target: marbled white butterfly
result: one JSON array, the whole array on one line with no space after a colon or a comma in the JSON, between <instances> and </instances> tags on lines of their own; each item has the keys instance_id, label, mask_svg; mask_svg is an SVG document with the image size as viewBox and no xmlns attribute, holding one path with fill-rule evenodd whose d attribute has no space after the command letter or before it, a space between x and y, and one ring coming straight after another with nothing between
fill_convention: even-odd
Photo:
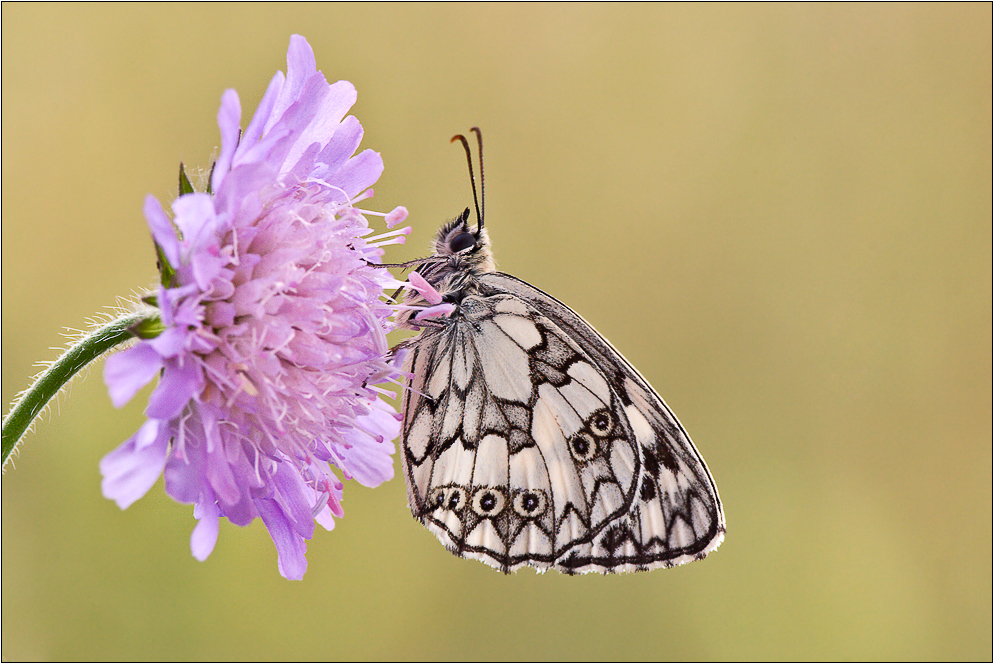
<instances>
[{"instance_id":1,"label":"marbled white butterfly","mask_svg":"<svg viewBox=\"0 0 994 664\"><path fill-rule=\"evenodd\" d=\"M517 278L496 271L476 189L472 158L466 137L458 135L467 155L477 217L475 229L468 224L469 209L440 229L434 242L434 255L415 261L420 275L455 309L450 315L417 321L409 313L404 324L421 332L398 346L406 349L405 369L412 378L403 398L402 459L412 513L454 554L482 561L507 573L526 565L569 573L639 571L699 560L721 544L726 526L716 487L704 461L675 416L646 381L597 331L565 304ZM422 294L410 289L406 302L411 305L428 305ZM481 200L483 195L482 133L474 127L480 152Z\"/></svg>"}]
</instances>

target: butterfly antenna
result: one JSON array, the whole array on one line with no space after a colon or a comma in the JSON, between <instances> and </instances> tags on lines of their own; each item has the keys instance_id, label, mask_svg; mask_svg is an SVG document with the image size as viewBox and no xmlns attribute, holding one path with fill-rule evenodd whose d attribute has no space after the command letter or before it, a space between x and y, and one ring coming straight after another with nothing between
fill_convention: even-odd
<instances>
[{"instance_id":1,"label":"butterfly antenna","mask_svg":"<svg viewBox=\"0 0 994 664\"><path fill-rule=\"evenodd\" d=\"M477 136L480 173L480 208L478 212L478 226L476 235L479 236L482 229L485 216L485 186L482 133L479 127L474 126L471 129Z\"/></svg>"},{"instance_id":2,"label":"butterfly antenna","mask_svg":"<svg viewBox=\"0 0 994 664\"><path fill-rule=\"evenodd\" d=\"M451 138L450 142L454 142L458 140L462 143L467 159L471 182L477 219L477 229L475 234L478 236L483 226L483 215L481 210L480 199L477 194L475 175L472 160L471 151L466 136L459 134ZM481 199L483 190L483 171L482 148L482 135L479 127L474 127L470 130L477 134L479 150L481 175Z\"/></svg>"}]
</instances>

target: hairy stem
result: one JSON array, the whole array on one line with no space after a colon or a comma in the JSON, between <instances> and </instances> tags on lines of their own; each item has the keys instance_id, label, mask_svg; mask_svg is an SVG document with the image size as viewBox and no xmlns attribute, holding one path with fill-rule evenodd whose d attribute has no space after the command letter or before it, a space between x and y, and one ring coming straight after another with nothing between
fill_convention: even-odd
<instances>
[{"instance_id":1,"label":"hairy stem","mask_svg":"<svg viewBox=\"0 0 994 664\"><path fill-rule=\"evenodd\" d=\"M128 331L132 326L158 315L153 310L127 314L102 327L91 332L73 344L54 362L37 376L32 386L17 398L2 424L2 463L4 467L14 449L28 428L49 401L78 371L113 347L135 337Z\"/></svg>"}]
</instances>

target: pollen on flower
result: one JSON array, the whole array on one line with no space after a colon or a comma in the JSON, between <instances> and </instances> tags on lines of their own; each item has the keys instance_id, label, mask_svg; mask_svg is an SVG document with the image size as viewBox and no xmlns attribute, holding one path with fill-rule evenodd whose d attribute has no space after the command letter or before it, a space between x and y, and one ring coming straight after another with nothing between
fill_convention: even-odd
<instances>
[{"instance_id":1,"label":"pollen on flower","mask_svg":"<svg viewBox=\"0 0 994 664\"><path fill-rule=\"evenodd\" d=\"M386 292L402 284L377 264L383 246L402 243L410 228L375 235L357 202L368 199L384 165L371 149L356 153L363 132L358 120L346 115L357 94L345 80L330 85L316 66L309 44L295 34L288 49L288 74L275 74L254 117L243 127L237 93L226 91L218 115L222 145L210 180L212 193L185 193L172 203L172 219L151 196L144 209L155 242L171 269L171 279L155 294L163 325L161 333L107 359L105 379L112 394L131 396L157 374L161 378L149 401L147 424L102 462L104 494L125 507L145 493L162 473L167 492L178 501L192 504L199 523L190 542L195 557L205 559L215 546L221 516L242 527L261 517L276 544L279 570L286 578L300 579L306 569L305 548L317 523L330 530L341 515L342 476L373 487L393 476L393 441L399 433L399 417L376 384L396 382L402 374L385 338L399 309ZM407 213L397 208L384 216L397 224Z\"/></svg>"},{"instance_id":2,"label":"pollen on flower","mask_svg":"<svg viewBox=\"0 0 994 664\"><path fill-rule=\"evenodd\" d=\"M250 396L255 397L259 395L259 391L248 377L244 374L238 374L238 378L240 379L240 383L239 387L241 391Z\"/></svg>"}]
</instances>

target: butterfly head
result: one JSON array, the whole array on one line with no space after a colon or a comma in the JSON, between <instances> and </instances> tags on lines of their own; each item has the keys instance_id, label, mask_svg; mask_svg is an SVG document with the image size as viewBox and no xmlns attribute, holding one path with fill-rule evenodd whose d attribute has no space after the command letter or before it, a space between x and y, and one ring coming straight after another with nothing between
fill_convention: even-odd
<instances>
[{"instance_id":1,"label":"butterfly head","mask_svg":"<svg viewBox=\"0 0 994 664\"><path fill-rule=\"evenodd\" d=\"M433 244L433 264L425 266L424 276L434 287L447 286L454 290L461 290L471 283L474 276L496 270L484 221L485 200L482 133L477 126L470 129L477 136L480 177L480 191L478 195L471 151L466 137L460 134L453 137L452 142L460 141L465 150L472 189L476 218L475 229L469 223L470 209L466 208L460 215L440 228Z\"/></svg>"},{"instance_id":2,"label":"butterfly head","mask_svg":"<svg viewBox=\"0 0 994 664\"><path fill-rule=\"evenodd\" d=\"M449 275L455 273L471 275L495 271L496 267L493 260L490 242L485 228L471 226L468 220L471 211L467 208L463 213L440 228L433 243L432 247L436 263L428 268L424 276L431 282L434 275L437 279L443 275Z\"/></svg>"},{"instance_id":3,"label":"butterfly head","mask_svg":"<svg viewBox=\"0 0 994 664\"><path fill-rule=\"evenodd\" d=\"M489 241L486 230L478 226L475 228L471 227L468 221L470 211L468 207L462 214L442 226L439 230L433 244L434 254L440 256L457 256L470 257L482 251L489 251Z\"/></svg>"}]
</instances>

